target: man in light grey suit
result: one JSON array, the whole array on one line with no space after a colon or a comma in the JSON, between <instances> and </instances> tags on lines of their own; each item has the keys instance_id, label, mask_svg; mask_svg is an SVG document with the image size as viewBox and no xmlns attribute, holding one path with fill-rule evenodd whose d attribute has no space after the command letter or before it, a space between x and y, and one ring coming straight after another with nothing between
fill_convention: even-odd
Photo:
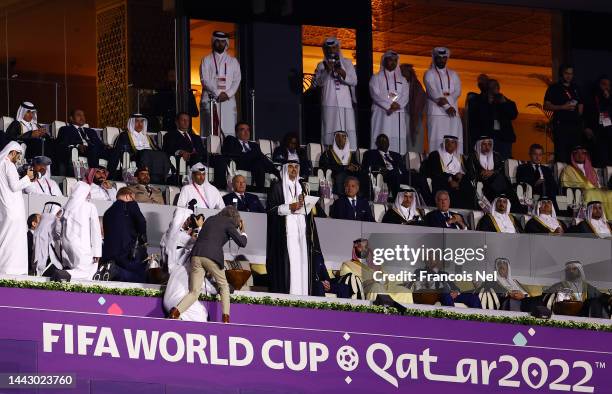
<instances>
[{"instance_id":1,"label":"man in light grey suit","mask_svg":"<svg viewBox=\"0 0 612 394\"><path fill-rule=\"evenodd\" d=\"M237 209L233 206L227 206L217 214L207 219L199 234L191 254L191 264L189 278L189 293L174 307L168 313L169 319L178 319L181 313L187 310L198 299L206 272L210 272L215 279L220 291L223 312L222 319L223 323L229 323L230 297L229 286L225 276L223 247L231 238L240 247L245 247L247 243L247 236L245 232L244 224Z\"/></svg>"}]
</instances>

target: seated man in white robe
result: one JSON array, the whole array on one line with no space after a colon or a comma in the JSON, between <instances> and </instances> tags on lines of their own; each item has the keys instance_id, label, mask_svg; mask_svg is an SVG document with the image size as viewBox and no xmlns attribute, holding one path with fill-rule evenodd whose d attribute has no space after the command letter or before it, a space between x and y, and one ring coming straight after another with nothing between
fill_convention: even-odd
<instances>
[{"instance_id":1,"label":"seated man in white robe","mask_svg":"<svg viewBox=\"0 0 612 394\"><path fill-rule=\"evenodd\" d=\"M612 228L607 220L604 210L603 205L600 201L590 201L587 206L586 218L579 223L569 229L568 232L573 233L593 234L595 237L604 238L611 238Z\"/></svg>"},{"instance_id":2,"label":"seated man in white robe","mask_svg":"<svg viewBox=\"0 0 612 394\"><path fill-rule=\"evenodd\" d=\"M91 186L90 195L91 200L116 201L117 190L113 183L107 180L109 173L104 167L98 168L90 169L87 175L86 182Z\"/></svg>"},{"instance_id":3,"label":"seated man in white robe","mask_svg":"<svg viewBox=\"0 0 612 394\"><path fill-rule=\"evenodd\" d=\"M61 239L62 251L62 265L70 275L72 279L92 279L97 270L99 260L102 255L102 236L100 222L96 207L89 201L90 185L84 182L78 182L66 204L61 219L56 226L56 232Z\"/></svg>"},{"instance_id":4,"label":"seated man in white robe","mask_svg":"<svg viewBox=\"0 0 612 394\"><path fill-rule=\"evenodd\" d=\"M162 256L166 261L170 276L164 294L163 301L164 309L168 312L182 300L189 292L189 272L191 252L198 234L198 229L202 227L204 220L203 216L193 220L191 210L177 206L172 221L168 229L161 239ZM207 322L208 312L201 302L194 302L187 310L180 314L180 319L190 321ZM216 290L206 278L203 286L208 294L216 294Z\"/></svg>"},{"instance_id":5,"label":"seated man in white robe","mask_svg":"<svg viewBox=\"0 0 612 394\"><path fill-rule=\"evenodd\" d=\"M523 231L519 220L514 215L510 214L511 203L505 194L501 194L493 200L492 204L493 208L492 212L487 214L481 218L477 225L477 230L490 232L513 233L522 233Z\"/></svg>"},{"instance_id":6,"label":"seated man in white robe","mask_svg":"<svg viewBox=\"0 0 612 394\"><path fill-rule=\"evenodd\" d=\"M217 188L210 184L206 178L207 172L207 167L200 163L196 163L191 168L191 172L192 182L182 187L180 193L176 206L193 209L196 208L221 209L225 207L225 204L221 195Z\"/></svg>"},{"instance_id":7,"label":"seated man in white robe","mask_svg":"<svg viewBox=\"0 0 612 394\"><path fill-rule=\"evenodd\" d=\"M52 163L51 159L45 156L37 156L32 160L32 164L36 179L23 191L27 194L41 194L51 196L62 196L61 190L56 182L51 177L50 167Z\"/></svg>"}]
</instances>

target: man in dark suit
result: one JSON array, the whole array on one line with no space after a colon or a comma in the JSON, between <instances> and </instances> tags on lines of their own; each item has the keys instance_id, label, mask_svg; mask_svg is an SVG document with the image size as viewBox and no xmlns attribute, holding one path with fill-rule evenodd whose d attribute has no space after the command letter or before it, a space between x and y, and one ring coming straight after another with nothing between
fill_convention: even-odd
<instances>
[{"instance_id":1,"label":"man in dark suit","mask_svg":"<svg viewBox=\"0 0 612 394\"><path fill-rule=\"evenodd\" d=\"M206 163L206 150L200 137L194 133L191 127L191 118L189 114L185 112L179 112L176 116L175 122L176 126L175 130L170 131L165 135L163 143L163 151L169 156L173 156L177 158L177 163L179 158L183 158L190 166L199 162Z\"/></svg>"},{"instance_id":2,"label":"man in dark suit","mask_svg":"<svg viewBox=\"0 0 612 394\"><path fill-rule=\"evenodd\" d=\"M235 133L236 137L228 135L224 140L221 150L224 157L227 161L231 160L235 161L238 169L251 171L253 182L259 190L263 190L265 179L265 173L271 173L280 178L280 174L273 164L262 152L258 144L254 142L249 141L250 135L250 127L248 123L244 122L238 122L235 127Z\"/></svg>"},{"instance_id":3,"label":"man in dark suit","mask_svg":"<svg viewBox=\"0 0 612 394\"><path fill-rule=\"evenodd\" d=\"M487 83L488 87L485 93L477 96L469 103L469 124L470 146L473 146L477 137L487 134L492 134L496 150L504 161L512 156L512 145L516 140L512 122L518 115L517 106L513 101L501 94L499 82L493 79L489 79Z\"/></svg>"},{"instance_id":4,"label":"man in dark suit","mask_svg":"<svg viewBox=\"0 0 612 394\"><path fill-rule=\"evenodd\" d=\"M381 173L385 182L389 187L393 195L396 196L400 189L401 184L409 185L415 188L428 204L432 203L431 193L424 177L416 171L407 169L404 160L400 154L389 150L389 140L387 135L383 134L379 134L375 140L376 149L372 149L365 152L362 159L361 168L365 175L372 173Z\"/></svg>"},{"instance_id":5,"label":"man in dark suit","mask_svg":"<svg viewBox=\"0 0 612 394\"><path fill-rule=\"evenodd\" d=\"M361 221L374 222L372 211L370 206L368 200L363 197L358 197L360 182L356 177L348 176L344 183L344 195L335 201L330 208L330 217L337 219L354 220Z\"/></svg>"},{"instance_id":6,"label":"man in dark suit","mask_svg":"<svg viewBox=\"0 0 612 394\"><path fill-rule=\"evenodd\" d=\"M450 211L450 199L449 194L446 190L441 190L436 193L435 200L437 209L428 213L425 217L425 225L430 227L449 228L463 230L468 230L469 228L461 214Z\"/></svg>"},{"instance_id":7,"label":"man in dark suit","mask_svg":"<svg viewBox=\"0 0 612 394\"><path fill-rule=\"evenodd\" d=\"M555 197L557 194L558 186L554 179L552 171L548 166L542 163L542 159L544 150L542 146L538 144L532 144L529 150L530 162L519 165L517 169L516 179L517 183L526 183L532 186L533 194L550 196L555 203L556 201Z\"/></svg>"},{"instance_id":8,"label":"man in dark suit","mask_svg":"<svg viewBox=\"0 0 612 394\"><path fill-rule=\"evenodd\" d=\"M41 215L36 213L30 215L27 220L28 232L27 231L28 251L28 275L36 275L36 267L34 263L34 247L33 234L37 227L40 222Z\"/></svg>"},{"instance_id":9,"label":"man in dark suit","mask_svg":"<svg viewBox=\"0 0 612 394\"><path fill-rule=\"evenodd\" d=\"M59 158L58 162L60 165L59 174L73 175L73 169L71 161L71 150L74 146L78 149L79 155L87 157L88 165L89 168L99 168L99 158L110 160L111 151L111 147L107 147L99 137L96 131L88 127L85 127L86 119L84 111L78 108L71 111L69 119L69 124L60 128L57 137L57 153Z\"/></svg>"},{"instance_id":10,"label":"man in dark suit","mask_svg":"<svg viewBox=\"0 0 612 394\"><path fill-rule=\"evenodd\" d=\"M233 205L240 211L264 213L265 209L257 196L251 193L246 193L246 181L243 175L236 175L232 180L233 192L222 197L226 207L227 206Z\"/></svg>"},{"instance_id":11,"label":"man in dark suit","mask_svg":"<svg viewBox=\"0 0 612 394\"><path fill-rule=\"evenodd\" d=\"M298 133L290 132L285 135L279 146L275 148L272 154L272 161L276 163L284 163L290 160L298 160L300 165L300 177L306 179L312 173L312 164L308 158L306 150L300 146Z\"/></svg>"},{"instance_id":12,"label":"man in dark suit","mask_svg":"<svg viewBox=\"0 0 612 394\"><path fill-rule=\"evenodd\" d=\"M117 192L116 201L105 212L103 218L103 228L106 229L102 251L102 262L113 262L110 267L111 280L139 283L146 283L146 266L143 262L147 256L146 220L141 212L132 192L129 187L123 187Z\"/></svg>"},{"instance_id":13,"label":"man in dark suit","mask_svg":"<svg viewBox=\"0 0 612 394\"><path fill-rule=\"evenodd\" d=\"M215 279L220 291L223 314L221 319L225 323L229 323L230 302L229 287L224 270L224 259L223 246L231 239L240 247L245 247L247 243L247 236L245 232L244 224L237 209L233 206L227 206L217 214L207 219L199 234L191 254L191 263L189 275L189 292L179 303L176 307L171 308L168 314L169 319L180 319L180 314L188 309L198 299L206 272L210 272Z\"/></svg>"}]
</instances>

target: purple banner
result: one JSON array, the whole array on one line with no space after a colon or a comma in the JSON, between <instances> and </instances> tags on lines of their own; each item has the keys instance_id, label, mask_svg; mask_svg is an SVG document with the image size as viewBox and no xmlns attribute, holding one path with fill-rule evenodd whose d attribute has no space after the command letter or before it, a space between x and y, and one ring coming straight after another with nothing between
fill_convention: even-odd
<instances>
[{"instance_id":1,"label":"purple banner","mask_svg":"<svg viewBox=\"0 0 612 394\"><path fill-rule=\"evenodd\" d=\"M246 393L329 392L337 389L373 393L426 392L479 393L572 392L611 393L612 334L603 332L372 314L250 305L232 305L233 324L208 323L202 324L161 319L160 299L17 289L0 289L0 296L5 306L0 306L0 373L70 373L76 376L76 389L49 389L44 392L97 393Z\"/></svg>"}]
</instances>

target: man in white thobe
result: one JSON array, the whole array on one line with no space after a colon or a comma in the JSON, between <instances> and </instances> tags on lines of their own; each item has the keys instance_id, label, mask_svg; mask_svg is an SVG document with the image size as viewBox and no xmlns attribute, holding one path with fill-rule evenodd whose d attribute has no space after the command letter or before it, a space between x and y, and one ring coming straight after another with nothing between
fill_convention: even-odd
<instances>
[{"instance_id":1,"label":"man in white thobe","mask_svg":"<svg viewBox=\"0 0 612 394\"><path fill-rule=\"evenodd\" d=\"M50 167L52 163L51 159L45 156L36 156L32 162L33 168L36 178L23 192L27 194L39 194L51 196L62 196L61 190L56 182L51 177Z\"/></svg>"},{"instance_id":2,"label":"man in white thobe","mask_svg":"<svg viewBox=\"0 0 612 394\"><path fill-rule=\"evenodd\" d=\"M228 52L229 44L229 34L215 30L212 37L212 44L213 52L202 59L200 69L200 77L203 88L200 113L206 114L201 117L201 125L202 135L207 135L211 132L210 128L212 115L213 126L212 135L235 135L234 127L237 122L237 110L235 96L240 85L241 79L240 66L236 58L231 56ZM216 101L213 107L213 114L210 113L210 95Z\"/></svg>"},{"instance_id":3,"label":"man in white thobe","mask_svg":"<svg viewBox=\"0 0 612 394\"><path fill-rule=\"evenodd\" d=\"M387 134L390 144L390 150L395 151L403 155L407 152L407 137L406 108L409 98L409 84L403 76L399 66L399 55L393 51L388 51L381 57L380 71L372 76L369 83L370 94L372 99L371 134L371 148L375 148L375 142L378 134Z\"/></svg>"},{"instance_id":4,"label":"man in white thobe","mask_svg":"<svg viewBox=\"0 0 612 394\"><path fill-rule=\"evenodd\" d=\"M87 183L80 181L75 186L66 204L61 219L56 224L56 232L59 236L62 247L62 265L70 275L72 279L82 279L91 280L98 269L98 262L102 254L102 238L100 222L96 207L89 201L90 187Z\"/></svg>"},{"instance_id":5,"label":"man in white thobe","mask_svg":"<svg viewBox=\"0 0 612 394\"><path fill-rule=\"evenodd\" d=\"M19 179L16 164L24 153L21 145L11 140L0 153L0 274L23 275L28 275L28 252L26 215L22 192L29 185L34 177L34 173L30 168L25 176Z\"/></svg>"},{"instance_id":6,"label":"man in white thobe","mask_svg":"<svg viewBox=\"0 0 612 394\"><path fill-rule=\"evenodd\" d=\"M325 145L332 145L335 131L342 130L347 133L351 146L357 147L357 140L355 122L355 114L353 108L352 90L357 84L357 76L352 62L348 59L343 57L340 48L340 41L335 37L328 37L323 44L324 60L318 63L315 72L315 85L321 89L321 143Z\"/></svg>"},{"instance_id":7,"label":"man in white thobe","mask_svg":"<svg viewBox=\"0 0 612 394\"><path fill-rule=\"evenodd\" d=\"M193 209L196 208L221 209L225 207L225 205L221 195L217 188L210 184L206 178L207 172L207 167L200 163L196 163L191 168L191 172L192 182L182 187L180 193L176 206Z\"/></svg>"},{"instance_id":8,"label":"man in white thobe","mask_svg":"<svg viewBox=\"0 0 612 394\"><path fill-rule=\"evenodd\" d=\"M177 207L174 213L173 218L166 233L163 235L160 244L162 251L162 255L167 263L170 276L164 293L163 304L166 311L176 306L189 292L189 274L191 251L197 237L197 231L190 228L192 211L181 207ZM207 310L200 301L193 304L185 311L180 314L180 319L190 321L207 322ZM203 285L206 290L207 294L216 294L216 290L206 278ZM195 223L195 225L201 227L204 219L202 218L200 223Z\"/></svg>"},{"instance_id":9,"label":"man in white thobe","mask_svg":"<svg viewBox=\"0 0 612 394\"><path fill-rule=\"evenodd\" d=\"M451 135L458 138L458 151L463 153L463 131L461 119L459 115L458 100L461 94L461 80L456 72L446 67L450 52L447 48L441 47L435 47L432 52L432 63L430 67L426 72L424 76L424 81L428 98L426 107L427 111L428 142L429 152L435 151L443 141L445 135Z\"/></svg>"},{"instance_id":10,"label":"man in white thobe","mask_svg":"<svg viewBox=\"0 0 612 394\"><path fill-rule=\"evenodd\" d=\"M33 234L34 250L34 264L36 268L36 276L49 276L53 271L62 269L60 254L60 240L56 230L56 224L59 220L61 208L60 204L56 202L47 202L44 207L41 216L40 222ZM48 269L49 271L45 274Z\"/></svg>"},{"instance_id":11,"label":"man in white thobe","mask_svg":"<svg viewBox=\"0 0 612 394\"><path fill-rule=\"evenodd\" d=\"M110 181L107 180L109 172L104 168L91 168L86 177L86 182L91 186L89 193L91 200L98 200L115 202L116 198L117 190Z\"/></svg>"}]
</instances>

